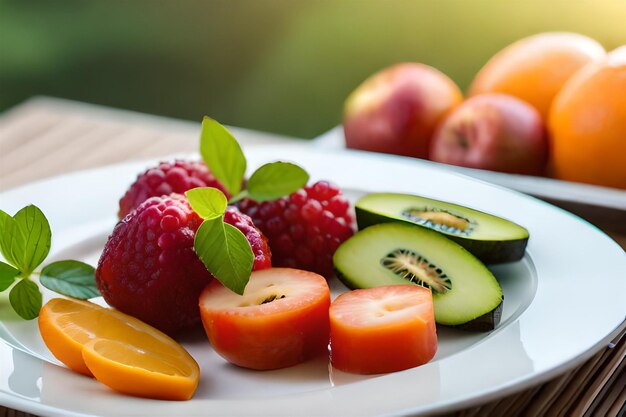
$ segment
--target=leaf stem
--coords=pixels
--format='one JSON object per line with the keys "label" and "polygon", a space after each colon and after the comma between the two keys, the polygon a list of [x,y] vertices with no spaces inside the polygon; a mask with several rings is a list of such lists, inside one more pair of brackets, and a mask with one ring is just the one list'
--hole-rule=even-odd
{"label": "leaf stem", "polygon": [[230,199],[228,203],[231,204],[233,204],[244,199],[245,198],[249,196],[248,190],[246,189],[244,189]]}

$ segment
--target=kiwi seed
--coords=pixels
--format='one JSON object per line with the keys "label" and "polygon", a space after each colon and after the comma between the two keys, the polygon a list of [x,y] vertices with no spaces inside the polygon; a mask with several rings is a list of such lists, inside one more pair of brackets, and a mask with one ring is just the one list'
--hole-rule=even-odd
{"label": "kiwi seed", "polygon": [[425,207],[423,208],[410,208],[401,213],[403,217],[413,222],[439,231],[466,236],[470,235],[475,225],[472,221],[460,215],[438,208],[431,208]]}
{"label": "kiwi seed", "polygon": [[444,293],[452,288],[452,284],[450,278],[439,268],[420,255],[410,250],[404,249],[396,249],[380,260],[382,265],[397,275],[411,282],[430,289],[438,293]]}

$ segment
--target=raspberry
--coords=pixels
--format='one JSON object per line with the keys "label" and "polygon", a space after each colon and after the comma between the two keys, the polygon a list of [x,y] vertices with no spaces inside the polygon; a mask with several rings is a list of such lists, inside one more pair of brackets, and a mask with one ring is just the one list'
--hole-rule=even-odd
{"label": "raspberry", "polygon": [[[196,326],[200,322],[198,299],[202,290],[213,278],[193,250],[194,235],[203,220],[191,209],[186,197],[174,193],[169,196],[149,198],[116,225],[104,248],[96,272],[96,281],[99,289],[107,303],[121,311],[136,317],[171,335]],[[271,266],[271,257],[266,237],[255,228],[250,218],[233,207],[229,207],[225,215],[225,221],[241,230],[250,243],[255,257],[253,269],[263,269]]]}
{"label": "raspberry", "polygon": [[206,165],[202,162],[183,160],[177,160],[172,163],[165,162],[161,162],[157,167],[151,168],[139,175],[137,179],[131,186],[119,202],[120,209],[118,214],[120,219],[124,217],[147,199],[154,196],[158,196],[168,195],[172,193],[177,193],[181,194],[192,188],[201,187],[214,187],[219,189],[229,197],[226,190],[223,186],[211,173]]}
{"label": "raspberry", "polygon": [[272,201],[259,203],[248,198],[239,203],[239,209],[250,216],[257,227],[268,237],[272,255],[272,261],[275,266],[293,267],[312,271],[329,278],[333,275],[332,256],[339,245],[353,234],[354,219],[350,211],[350,205],[338,187],[326,181],[321,181],[296,191],[289,196]]}

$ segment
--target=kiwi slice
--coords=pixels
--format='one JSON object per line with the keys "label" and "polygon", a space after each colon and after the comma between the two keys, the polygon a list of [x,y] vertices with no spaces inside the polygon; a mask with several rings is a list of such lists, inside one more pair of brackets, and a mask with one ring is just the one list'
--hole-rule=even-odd
{"label": "kiwi slice", "polygon": [[474,256],[458,244],[438,233],[431,230],[398,223],[386,223],[372,226],[357,233],[342,244],[335,253],[333,259],[338,278],[351,289],[378,287],[376,286],[413,283],[432,289],[436,323],[445,325],[458,326],[470,330],[486,331],[494,329],[500,321],[502,305],[502,292],[501,287],[487,267]]}
{"label": "kiwi slice", "polygon": [[465,248],[485,263],[492,264],[517,261],[523,257],[529,236],[528,231],[520,225],[505,219],[463,206],[418,196],[405,194],[383,193],[373,193],[362,197],[355,205],[357,222],[360,230],[375,224],[389,222],[400,222],[431,229],[443,234]]}

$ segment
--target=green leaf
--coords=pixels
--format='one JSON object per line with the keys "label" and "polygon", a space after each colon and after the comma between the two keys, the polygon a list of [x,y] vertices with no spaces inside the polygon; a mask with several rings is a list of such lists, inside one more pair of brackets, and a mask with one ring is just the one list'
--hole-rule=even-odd
{"label": "green leaf", "polygon": [[256,170],[249,179],[247,185],[247,190],[250,196],[259,202],[276,199],[294,192],[303,187],[308,182],[309,176],[305,170],[297,165],[286,162],[274,162],[263,165]]}
{"label": "green leaf", "polygon": [[225,212],[228,202],[224,194],[218,189],[210,187],[202,187],[189,190],[185,193],[193,210],[201,217],[205,219],[213,219],[222,216]]}
{"label": "green leaf", "polygon": [[20,264],[21,255],[24,251],[22,239],[18,239],[18,234],[15,221],[11,216],[0,209],[0,250],[5,259],[12,265],[19,268]]}
{"label": "green leaf", "polygon": [[9,294],[9,301],[16,313],[24,319],[29,320],[36,318],[38,315],[42,305],[42,296],[37,285],[32,281],[28,279],[23,279],[13,287]]}
{"label": "green leaf", "polygon": [[38,266],[44,261],[48,254],[51,246],[51,230],[47,219],[41,210],[37,207],[33,205],[29,205],[18,211],[14,217],[17,228],[22,234],[25,244],[25,251],[23,255],[23,269],[21,270],[24,275],[28,275]]}
{"label": "green leaf", "polygon": [[18,211],[12,218],[4,212],[0,213],[0,230],[2,234],[0,241],[0,247],[4,256],[10,264],[19,269],[24,276],[28,276],[35,268],[41,264],[48,254],[51,246],[51,232],[49,224],[45,216],[41,210],[33,205],[29,205]]}
{"label": "green leaf", "polygon": [[72,260],[65,260],[52,263],[43,268],[40,275],[40,282],[47,288],[58,293],[72,297],[82,299],[87,299],[97,297],[101,295],[97,287],[95,279],[95,269],[91,266],[83,262]]}
{"label": "green leaf", "polygon": [[239,193],[246,168],[246,159],[239,144],[233,136],[226,128],[216,121],[208,117],[204,117],[202,124],[200,151],[203,159],[215,177],[224,185],[231,195],[235,195]]}
{"label": "green leaf", "polygon": [[0,292],[4,291],[11,286],[17,276],[19,275],[20,271],[10,265],[0,261]]}
{"label": "green leaf", "polygon": [[203,221],[196,233],[194,244],[194,249],[209,271],[216,278],[225,286],[238,294],[242,294],[249,279],[254,261],[254,256],[249,243],[243,233],[236,228],[224,222],[222,217]]}

